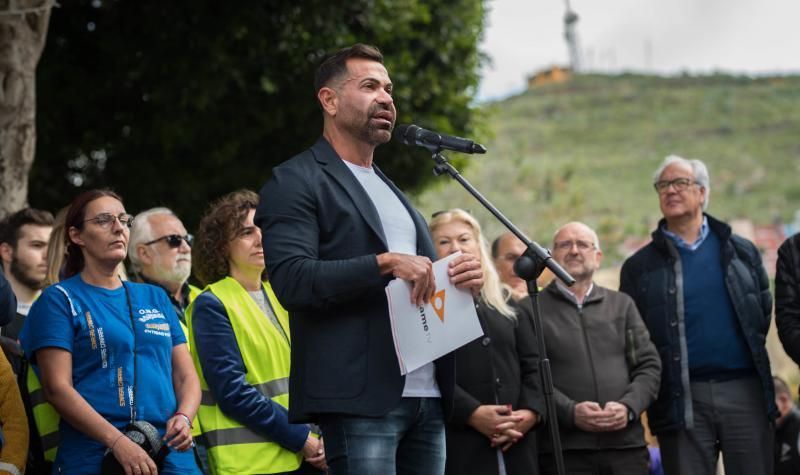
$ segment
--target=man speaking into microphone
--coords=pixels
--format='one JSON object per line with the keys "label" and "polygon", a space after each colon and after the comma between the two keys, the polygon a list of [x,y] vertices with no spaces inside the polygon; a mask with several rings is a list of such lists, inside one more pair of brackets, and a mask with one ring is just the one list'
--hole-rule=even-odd
{"label": "man speaking into microphone", "polygon": [[[317,72],[315,85],[324,120],[323,134],[313,146],[274,169],[271,180],[262,188],[255,223],[261,227],[268,275],[280,302],[289,310],[292,344],[289,417],[294,422],[317,422],[322,430],[330,474],[443,474],[445,457],[444,417],[451,405],[454,383],[454,361],[449,354],[402,377],[393,344],[385,288],[394,277],[411,283],[411,300],[418,305],[429,301],[436,289],[431,266],[436,253],[424,219],[373,162],[374,148],[391,140],[396,113],[392,95],[393,86],[378,48],[357,44],[341,50],[323,62]],[[465,254],[450,263],[450,279],[456,286],[477,292],[484,282],[478,258]]]}

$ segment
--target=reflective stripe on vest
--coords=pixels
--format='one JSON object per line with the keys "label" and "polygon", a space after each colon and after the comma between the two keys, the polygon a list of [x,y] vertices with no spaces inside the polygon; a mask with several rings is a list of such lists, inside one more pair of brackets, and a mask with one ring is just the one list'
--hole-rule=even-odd
{"label": "reflective stripe on vest", "polygon": [[45,401],[42,387],[39,379],[33,369],[31,365],[27,365],[26,383],[31,403],[33,416],[35,425],[38,432],[44,454],[44,458],[52,463],[55,459],[59,442],[59,429],[60,417],[54,407]]}
{"label": "reflective stripe on vest", "polygon": [[[230,321],[246,372],[246,382],[274,402],[288,408],[288,388],[290,361],[290,346],[283,334],[266,316],[246,290],[234,279],[228,277],[206,287],[222,302]],[[189,328],[190,350],[200,379],[202,398],[197,416],[203,433],[200,439],[206,444],[211,469],[214,474],[265,473],[288,472],[300,467],[301,454],[290,452],[274,442],[254,432],[223,413],[217,404],[204,377],[195,348],[192,318],[194,303],[186,310],[186,318]],[[285,333],[289,338],[288,313],[281,307],[268,283],[263,283],[268,301]]]}
{"label": "reflective stripe on vest", "polygon": [[203,434],[202,439],[208,449],[213,447],[237,444],[243,444],[260,443],[264,441],[264,437],[244,427],[234,428],[211,431]]}

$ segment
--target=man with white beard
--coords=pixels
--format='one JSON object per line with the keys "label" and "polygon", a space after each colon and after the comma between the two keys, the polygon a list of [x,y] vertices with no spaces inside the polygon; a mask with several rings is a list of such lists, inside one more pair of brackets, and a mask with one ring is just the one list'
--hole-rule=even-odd
{"label": "man with white beard", "polygon": [[[185,310],[202,290],[188,284],[188,279],[191,273],[191,247],[194,237],[188,233],[180,219],[170,209],[163,207],[156,207],[141,212],[135,216],[130,232],[128,251],[133,278],[141,282],[159,286],[166,291],[178,317],[184,333],[188,340],[189,334],[185,318]],[[208,466],[207,449],[199,439],[201,434],[197,420],[194,420],[192,435],[199,442],[194,447],[195,457],[203,473],[209,473]]]}
{"label": "man with white beard", "polygon": [[184,312],[195,295],[199,294],[199,289],[189,285],[187,281],[191,271],[191,250],[192,236],[188,234],[182,222],[170,209],[159,207],[140,212],[134,219],[130,234],[129,245],[129,256],[134,276],[143,282],[160,286],[166,291],[172,302],[181,323],[185,325]]}

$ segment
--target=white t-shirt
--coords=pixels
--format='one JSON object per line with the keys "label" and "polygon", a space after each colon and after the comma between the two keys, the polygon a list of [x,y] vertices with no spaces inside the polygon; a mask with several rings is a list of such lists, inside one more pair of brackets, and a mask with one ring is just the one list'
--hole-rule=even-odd
{"label": "white t-shirt", "polygon": [[20,301],[17,301],[17,313],[18,313],[22,315],[27,316],[32,306],[32,302],[30,303],[24,303]]}
{"label": "white t-shirt", "polygon": [[[414,223],[408,211],[393,190],[377,175],[372,167],[365,168],[343,160],[367,193],[378,213],[387,243],[390,252],[416,255],[417,245],[417,235]],[[434,363],[429,363],[406,375],[403,397],[440,397],[441,394],[435,379],[435,367]]]}

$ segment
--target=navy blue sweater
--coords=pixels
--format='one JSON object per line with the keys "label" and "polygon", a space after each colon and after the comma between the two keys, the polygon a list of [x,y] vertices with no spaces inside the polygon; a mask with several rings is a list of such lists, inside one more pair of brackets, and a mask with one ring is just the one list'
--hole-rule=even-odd
{"label": "navy blue sweater", "polygon": [[715,233],[711,232],[699,248],[694,251],[679,247],[684,283],[683,288],[689,370],[691,380],[728,379],[741,376],[742,371],[752,371],[754,367],[752,357],[725,285],[720,256],[720,241]]}
{"label": "navy blue sweater", "polygon": [[255,432],[264,436],[294,453],[302,450],[310,430],[307,424],[289,424],[287,410],[263,395],[245,380],[246,370],[229,318],[222,303],[213,293],[206,291],[197,297],[194,303],[192,322],[196,349],[203,373],[211,391],[221,410],[227,415]]}

